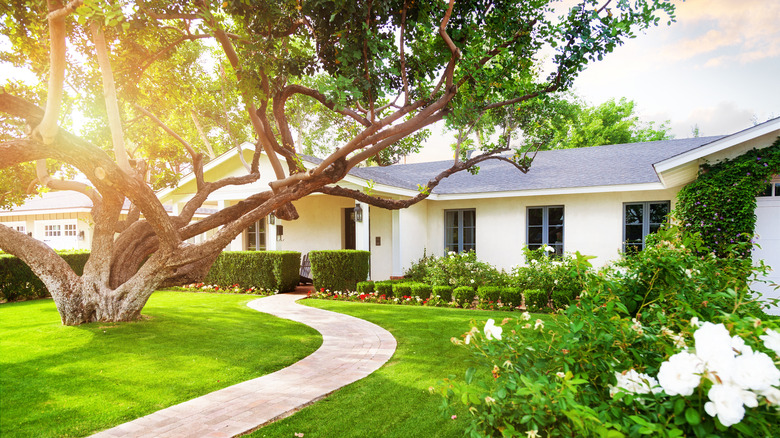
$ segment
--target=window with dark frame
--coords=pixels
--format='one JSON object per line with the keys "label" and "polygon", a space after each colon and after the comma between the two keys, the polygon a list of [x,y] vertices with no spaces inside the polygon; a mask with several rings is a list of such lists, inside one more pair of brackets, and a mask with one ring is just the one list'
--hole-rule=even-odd
{"label": "window with dark frame", "polygon": [[246,247],[248,251],[266,251],[266,218],[263,218],[249,226],[246,231]]}
{"label": "window with dark frame", "polygon": [[648,234],[655,233],[663,224],[667,223],[670,210],[670,201],[658,201],[654,202],[646,202],[624,203],[624,252],[628,253],[639,252],[645,248],[645,241]]}
{"label": "window with dark frame", "polygon": [[550,247],[554,250],[550,255],[562,256],[564,248],[564,206],[540,206],[540,207],[527,207],[527,225],[526,244],[529,249],[534,250],[541,248],[546,245]]}
{"label": "window with dark frame", "polygon": [[759,193],[758,197],[780,197],[780,182],[777,177],[771,182],[766,184],[763,190]]}
{"label": "window with dark frame", "polygon": [[445,210],[445,251],[458,253],[476,250],[476,213],[474,209],[464,209],[462,210]]}

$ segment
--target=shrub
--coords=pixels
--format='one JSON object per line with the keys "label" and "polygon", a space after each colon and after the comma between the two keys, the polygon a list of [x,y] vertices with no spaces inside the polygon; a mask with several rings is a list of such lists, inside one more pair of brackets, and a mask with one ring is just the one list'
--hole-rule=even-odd
{"label": "shrub", "polygon": [[[449,403],[465,403],[472,421],[466,432],[471,436],[620,436],[631,437],[732,436],[737,437],[774,436],[777,422],[776,396],[780,393],[777,365],[780,361],[778,319],[759,320],[749,315],[753,305],[744,282],[757,272],[750,264],[707,257],[698,263],[715,265],[705,275],[690,271],[693,260],[687,256],[699,243],[695,237],[660,233],[657,242],[633,259],[589,279],[577,305],[568,306],[547,328],[542,318],[532,322],[529,314],[514,322],[497,325],[492,321],[467,333],[469,344],[455,340],[470,350],[479,365],[466,371],[462,379],[446,380],[439,388]],[[755,371],[751,378],[775,377],[760,390],[740,382],[747,382],[729,371],[743,360]],[[630,314],[619,294],[629,291],[648,294],[659,287],[656,298],[639,302]],[[674,356],[697,369],[684,370],[672,361]],[[526,291],[527,306],[534,296],[544,296],[542,291]],[[667,379],[662,377],[664,367],[674,375]],[[711,370],[722,365],[722,375]],[[706,355],[717,360],[701,360]],[[694,269],[708,269],[695,264]],[[720,383],[723,376],[731,380]]]}
{"label": "shrub", "polygon": [[589,265],[583,264],[590,258],[577,253],[555,257],[548,256],[544,247],[536,250],[524,249],[527,266],[516,267],[513,272],[513,284],[523,290],[541,290],[545,292],[547,301],[551,300],[554,308],[560,308],[572,302],[586,286],[592,275]]}
{"label": "shrub", "polygon": [[217,258],[206,276],[205,283],[226,287],[238,284],[245,288],[252,287],[282,292],[294,290],[299,281],[301,253],[292,251],[227,251],[221,253]]}
{"label": "shrub", "polygon": [[313,251],[309,253],[312,269],[313,282],[316,289],[322,288],[333,291],[340,291],[355,290],[357,282],[366,280],[368,273],[370,253],[366,251],[352,250],[325,250],[321,251]]}
{"label": "shrub", "polygon": [[525,303],[526,307],[528,311],[535,312],[543,312],[549,310],[549,301],[547,292],[543,290],[537,289],[529,289],[524,291]]}
{"label": "shrub", "polygon": [[463,308],[467,308],[471,306],[475,298],[475,293],[474,289],[468,286],[462,286],[454,289],[453,292],[453,297],[456,303]]}
{"label": "shrub", "polygon": [[508,305],[512,307],[519,307],[522,303],[522,293],[521,289],[513,287],[505,287],[500,289],[500,300],[504,305]]}
{"label": "shrub", "polygon": [[404,278],[417,282],[423,282],[428,275],[429,266],[436,259],[435,256],[428,256],[425,252],[422,258],[416,262],[412,264],[409,269],[404,272]]}
{"label": "shrub", "polygon": [[432,292],[432,288],[430,285],[423,283],[413,283],[411,287],[412,295],[419,297],[423,299],[427,299],[431,297]]}
{"label": "shrub", "polygon": [[433,285],[432,288],[432,296],[434,297],[438,296],[442,300],[445,302],[451,302],[452,300],[453,289],[449,286],[443,286]]}
{"label": "shrub", "polygon": [[446,285],[454,287],[464,286],[475,287],[488,285],[495,286],[507,285],[510,279],[507,275],[488,264],[477,260],[475,252],[470,251],[458,254],[453,252],[443,257],[431,257],[426,263],[427,274],[423,281],[432,285]]}
{"label": "shrub", "polygon": [[374,284],[376,292],[380,295],[385,295],[386,298],[393,298],[393,283],[386,281],[381,281]]}
{"label": "shrub", "polygon": [[410,296],[412,295],[412,288],[410,283],[396,283],[392,285],[392,290],[394,297],[399,298]]}
{"label": "shrub", "polygon": [[360,294],[365,294],[374,292],[374,282],[370,281],[365,281],[361,282],[357,282],[357,292],[362,293]]}
{"label": "shrub", "polygon": [[[49,292],[43,283],[24,262],[14,256],[2,254],[0,257],[0,299],[8,301],[16,301],[40,298],[51,296]],[[82,275],[84,266],[91,253],[84,251],[58,251],[57,253],[67,262],[77,275]]]}
{"label": "shrub", "polygon": [[500,294],[501,288],[494,286],[480,286],[477,290],[477,295],[481,302],[492,302],[497,303],[500,299]]}

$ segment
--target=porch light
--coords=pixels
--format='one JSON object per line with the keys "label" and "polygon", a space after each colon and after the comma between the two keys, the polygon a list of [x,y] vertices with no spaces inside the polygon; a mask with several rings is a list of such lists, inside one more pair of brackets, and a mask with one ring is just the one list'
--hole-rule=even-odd
{"label": "porch light", "polygon": [[269,216],[269,223],[270,225],[274,225],[275,223],[275,216],[272,212]]}
{"label": "porch light", "polygon": [[362,204],[357,203],[354,208],[354,214],[356,223],[357,222],[362,222],[363,220],[363,211],[361,205]]}

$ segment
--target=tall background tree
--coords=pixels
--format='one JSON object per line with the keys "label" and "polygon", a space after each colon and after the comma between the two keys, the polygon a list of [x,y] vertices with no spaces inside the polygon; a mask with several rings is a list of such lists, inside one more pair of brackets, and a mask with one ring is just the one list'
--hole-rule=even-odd
{"label": "tall background tree", "polygon": [[[387,162],[415,145],[409,139],[443,118],[451,127],[468,132],[493,117],[520,121],[534,107],[530,103],[567,89],[587,64],[602,58],[635,32],[673,18],[673,5],[660,0],[611,1],[585,0],[565,11],[555,11],[550,0],[421,2],[417,0],[372,1],[294,0],[243,1],[73,0],[30,0],[2,6],[2,32],[11,47],[1,54],[1,61],[27,68],[41,80],[37,86],[7,85],[0,97],[1,122],[0,167],[6,175],[18,168],[28,177],[34,172],[37,186],[78,191],[92,198],[94,225],[93,251],[80,277],[44,243],[0,224],[0,248],[25,261],[49,288],[64,324],[137,319],[151,293],[160,286],[187,283],[202,276],[222,249],[253,222],[272,212],[290,221],[298,216],[291,202],[316,191],[359,199],[385,208],[402,208],[424,199],[441,179],[491,158],[508,161],[524,172],[530,163],[522,150],[511,156],[496,154],[508,148],[508,143],[484,144],[484,153],[454,162],[452,167],[427,183],[416,198],[395,201],[383,200],[333,185],[364,161]],[[305,137],[299,113],[313,104],[339,121],[340,147],[309,171],[300,164],[293,122]],[[275,173],[268,189],[192,224],[194,211],[218,188],[258,181],[260,154],[268,157]],[[246,137],[254,138],[254,158],[245,176],[206,182],[202,163]],[[188,165],[196,174],[197,192],[177,216],[167,214],[152,189],[169,183]],[[51,173],[63,166],[80,171],[89,182],[52,178]],[[68,132],[76,108],[84,119],[80,138]],[[10,186],[6,204],[18,200],[22,183]],[[197,245],[185,240],[212,229],[214,235]],[[120,214],[126,198],[133,205],[126,219]]]}

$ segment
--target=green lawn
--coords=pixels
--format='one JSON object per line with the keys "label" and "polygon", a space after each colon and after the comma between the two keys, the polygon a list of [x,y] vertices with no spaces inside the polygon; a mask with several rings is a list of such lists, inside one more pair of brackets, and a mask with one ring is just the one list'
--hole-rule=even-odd
{"label": "green lawn", "polygon": [[459,336],[470,329],[472,319],[479,321],[479,325],[490,317],[499,322],[506,317],[518,317],[519,313],[479,311],[456,309],[368,304],[319,300],[306,300],[304,304],[355,316],[375,323],[389,330],[398,340],[397,352],[388,363],[370,376],[343,389],[290,417],[256,431],[249,437],[293,437],[295,433],[303,433],[305,437],[461,437],[467,424],[468,411],[462,410],[455,421],[440,414],[441,396],[429,393],[428,388],[450,375],[462,376],[469,365],[470,356],[466,349],[452,344],[450,338]]}
{"label": "green lawn", "polygon": [[5,437],[61,437],[84,436],[230,385],[272,372],[291,364],[313,352],[322,343],[319,334],[309,327],[256,312],[244,304],[257,297],[252,296],[171,292],[155,292],[143,312],[147,319],[132,323],[96,323],[73,327],[63,327],[51,299],[0,305],[0,436]]}

